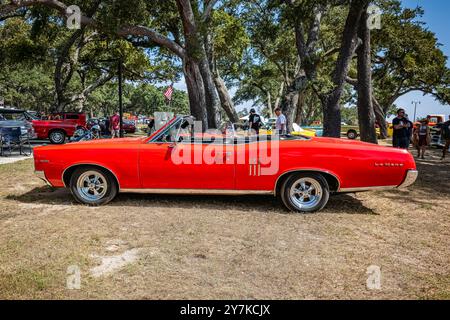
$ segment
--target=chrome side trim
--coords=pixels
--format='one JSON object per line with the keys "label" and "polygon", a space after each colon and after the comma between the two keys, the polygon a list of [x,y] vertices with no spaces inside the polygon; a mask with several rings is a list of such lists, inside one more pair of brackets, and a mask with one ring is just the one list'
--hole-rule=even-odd
{"label": "chrome side trim", "polygon": [[352,193],[357,192],[376,191],[391,190],[396,188],[398,186],[378,186],[374,187],[369,187],[351,188],[343,188],[339,190],[339,193]]}
{"label": "chrome side trim", "polygon": [[40,179],[44,181],[47,185],[52,187],[51,183],[48,181],[45,175],[45,172],[43,171],[34,171],[34,174]]}
{"label": "chrome side trim", "polygon": [[65,184],[64,179],[65,172],[71,168],[75,167],[76,166],[83,166],[83,165],[100,167],[106,170],[112,174],[115,178],[118,184],[118,188],[120,191],[120,182],[115,173],[111,170],[101,165],[93,163],[77,163],[79,164],[75,164],[68,167],[64,170],[61,176],[61,179],[64,184],[65,187],[67,188],[71,187]]}
{"label": "chrome side trim", "polygon": [[153,194],[177,194],[200,195],[273,195],[273,191],[255,190],[230,190],[208,189],[123,189],[119,191],[122,193],[130,193]]}
{"label": "chrome side trim", "polygon": [[284,176],[290,173],[299,172],[315,172],[328,174],[332,176],[336,179],[338,183],[338,187],[336,192],[341,192],[340,184],[341,184],[339,179],[335,174],[325,170],[311,169],[307,169],[301,168],[303,169],[295,169],[285,172],[277,178],[276,182],[275,183],[274,190],[273,194],[276,195],[276,191],[279,180]]}
{"label": "chrome side trim", "polygon": [[398,188],[405,188],[410,186],[413,185],[416,181],[418,177],[418,171],[416,170],[408,170],[406,174],[405,181],[404,179],[403,183],[398,186]]}

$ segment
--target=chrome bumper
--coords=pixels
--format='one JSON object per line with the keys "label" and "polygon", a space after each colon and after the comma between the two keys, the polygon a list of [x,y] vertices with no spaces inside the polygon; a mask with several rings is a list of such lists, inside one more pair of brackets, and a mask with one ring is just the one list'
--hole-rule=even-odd
{"label": "chrome bumper", "polygon": [[412,185],[416,182],[418,175],[418,171],[416,170],[408,170],[406,176],[406,177],[402,184],[397,187],[400,188],[404,188],[408,187]]}
{"label": "chrome bumper", "polygon": [[45,172],[43,171],[36,171],[34,172],[36,176],[45,182],[48,186],[52,186],[48,180],[47,179],[45,175]]}

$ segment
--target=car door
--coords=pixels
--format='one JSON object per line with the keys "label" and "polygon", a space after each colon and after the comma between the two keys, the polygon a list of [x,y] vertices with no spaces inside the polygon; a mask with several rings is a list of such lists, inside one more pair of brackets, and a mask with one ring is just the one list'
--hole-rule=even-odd
{"label": "car door", "polygon": [[272,191],[279,173],[280,158],[279,155],[279,140],[272,141],[271,136],[267,136],[267,138],[260,136],[257,140],[256,137],[246,138],[245,143],[241,140],[237,142],[236,151],[236,189],[240,190],[263,191]]}
{"label": "car door", "polygon": [[214,190],[235,190],[235,182],[234,146],[221,145],[218,143],[213,144],[206,142],[188,140],[180,143],[162,142],[150,142],[142,145],[140,149],[139,163],[141,184],[143,189],[195,189],[199,190],[203,189]]}

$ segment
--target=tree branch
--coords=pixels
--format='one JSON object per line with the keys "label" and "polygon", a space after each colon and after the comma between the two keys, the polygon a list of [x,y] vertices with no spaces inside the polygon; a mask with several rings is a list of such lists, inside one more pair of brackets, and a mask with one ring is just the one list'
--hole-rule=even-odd
{"label": "tree branch", "polygon": [[[116,31],[117,35],[124,37],[131,36],[145,36],[147,37],[156,44],[160,46],[165,47],[181,58],[185,58],[185,50],[180,45],[149,28],[144,26],[125,26]],[[55,0],[11,0],[10,4],[0,6],[0,16],[3,16],[18,9],[38,5],[42,5],[57,10],[60,16],[67,17],[71,16],[67,13],[68,6],[62,2]],[[85,15],[81,15],[80,22],[82,26],[87,26],[95,28],[99,28],[97,22],[93,19]]]}

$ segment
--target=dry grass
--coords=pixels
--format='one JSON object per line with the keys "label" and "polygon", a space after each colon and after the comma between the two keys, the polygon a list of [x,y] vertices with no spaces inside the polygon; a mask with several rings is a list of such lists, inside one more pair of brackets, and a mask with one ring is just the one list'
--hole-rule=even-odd
{"label": "dry grass", "polygon": [[[0,299],[92,299],[101,298],[124,299],[327,299],[410,299],[450,299],[450,163],[441,163],[435,150],[432,159],[418,163],[421,174],[419,182],[408,191],[396,191],[334,196],[323,213],[315,215],[299,215],[287,213],[276,200],[269,197],[199,197],[122,195],[110,205],[99,208],[91,208],[75,204],[67,190],[50,190],[38,179],[32,176],[32,160],[0,166]],[[140,249],[136,261],[101,277],[93,277],[89,271],[100,264],[98,257],[119,255],[134,248]],[[371,265],[379,265],[382,271],[382,288],[378,292],[366,289],[366,268]],[[78,265],[82,271],[81,290],[66,290],[66,270],[69,265]]]}

